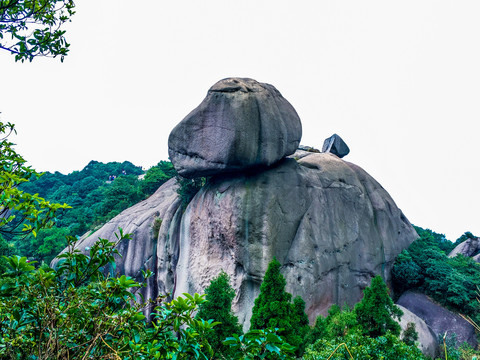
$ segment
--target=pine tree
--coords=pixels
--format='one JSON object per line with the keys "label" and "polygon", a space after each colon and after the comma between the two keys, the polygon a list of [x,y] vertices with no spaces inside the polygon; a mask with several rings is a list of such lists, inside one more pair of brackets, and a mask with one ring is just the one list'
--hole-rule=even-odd
{"label": "pine tree", "polygon": [[233,313],[231,309],[233,299],[235,296],[235,291],[230,285],[230,280],[228,275],[223,271],[212,280],[209,286],[205,289],[206,299],[207,301],[199,305],[199,310],[196,317],[204,320],[208,320],[212,319],[216,322],[222,323],[214,327],[212,331],[206,334],[206,338],[216,353],[227,355],[229,350],[227,346],[223,345],[222,341],[234,334],[241,335],[243,330],[239,324],[238,319]]}
{"label": "pine tree", "polygon": [[295,341],[291,344],[297,347],[296,355],[300,356],[303,355],[306,345],[307,337],[310,330],[308,317],[305,311],[305,301],[299,296],[294,298],[292,306],[292,315],[290,320],[293,326],[293,334]]}
{"label": "pine tree", "polygon": [[304,312],[305,302],[298,296],[293,304],[291,301],[292,295],[285,291],[286,280],[280,272],[281,265],[275,258],[270,262],[260,288],[260,294],[255,300],[254,306],[252,310],[251,324],[250,329],[257,329],[276,328],[281,329],[278,333],[291,345],[297,348],[296,354],[299,355],[303,348],[302,345],[308,330],[308,318]]}
{"label": "pine tree", "polygon": [[260,295],[255,299],[254,306],[252,310],[251,324],[250,329],[281,328],[286,330],[290,328],[290,324],[289,320],[291,307],[291,295],[285,291],[286,281],[280,271],[281,264],[274,258],[269,264],[262,283],[260,287]]}
{"label": "pine tree", "polygon": [[393,302],[388,294],[388,290],[386,285],[381,277],[378,275],[372,279],[371,286],[365,289],[362,301],[355,306],[355,312],[357,316],[357,320],[362,328],[364,334],[371,337],[376,337],[384,335],[390,330],[395,336],[399,336],[401,330],[400,326],[392,317],[400,318],[404,313]]}

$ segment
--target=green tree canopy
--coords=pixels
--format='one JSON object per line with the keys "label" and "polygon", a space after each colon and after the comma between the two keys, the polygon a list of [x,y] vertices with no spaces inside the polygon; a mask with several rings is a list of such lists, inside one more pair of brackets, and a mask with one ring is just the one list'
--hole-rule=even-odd
{"label": "green tree canopy", "polygon": [[393,302],[388,293],[388,289],[381,276],[377,275],[372,280],[371,285],[364,290],[364,296],[361,302],[357,303],[355,307],[355,312],[357,316],[357,321],[362,328],[362,332],[366,335],[372,337],[376,337],[384,335],[389,331],[395,336],[399,336],[401,328],[399,324],[394,319],[395,317],[399,319],[404,313]]}
{"label": "green tree canopy", "polygon": [[390,333],[374,338],[363,336],[356,331],[340,338],[326,339],[320,339],[314,344],[308,347],[304,356],[302,359],[307,360],[317,360],[322,359],[339,360],[352,359],[391,360],[395,359],[408,360],[428,360],[415,345],[408,345],[403,342],[397,337]]}
{"label": "green tree canopy", "polygon": [[279,334],[284,337],[287,343],[295,347],[297,355],[301,355],[303,341],[308,331],[308,320],[304,312],[305,302],[298,297],[293,304],[291,301],[292,295],[285,291],[286,281],[280,271],[281,265],[275,257],[269,264],[262,283],[260,287],[260,294],[255,300],[254,306],[252,310],[251,325],[250,330],[257,329],[276,328],[280,329]]}
{"label": "green tree canopy", "polygon": [[42,176],[26,164],[26,160],[21,155],[17,154],[14,148],[14,144],[7,139],[15,129],[13,124],[0,122],[0,234],[7,240],[15,236],[31,233],[35,236],[39,229],[53,227],[53,221],[59,209],[69,208],[68,204],[62,204],[51,203],[36,194],[33,195],[18,188],[21,184],[29,181],[34,178]]}
{"label": "green tree canopy", "polygon": [[176,172],[174,168],[172,163],[168,161],[160,161],[157,165],[150,168],[146,173],[141,184],[140,188],[143,193],[150,195],[154,193],[160,186],[171,178],[176,176]]}
{"label": "green tree canopy", "polygon": [[480,306],[476,299],[476,292],[480,284],[480,265],[471,258],[459,254],[451,259],[447,255],[453,247],[475,236],[468,232],[461,236],[455,243],[446,244],[443,235],[437,234],[432,231],[415,227],[420,237],[411,244],[408,249],[403,250],[396,259],[392,272],[393,285],[397,294],[413,288],[433,297],[437,301],[450,309],[472,317],[476,321],[480,321]]}
{"label": "green tree canopy", "polygon": [[230,285],[230,279],[223,270],[219,275],[212,280],[209,286],[205,289],[206,301],[199,305],[199,310],[196,316],[197,319],[211,320],[221,323],[214,327],[212,331],[205,336],[215,352],[225,355],[229,353],[229,346],[222,344],[226,338],[235,334],[240,335],[243,333],[237,317],[233,313],[231,307],[235,294],[234,290]]}
{"label": "green tree canopy", "polygon": [[291,294],[285,291],[286,281],[280,271],[281,265],[275,257],[269,264],[262,283],[260,287],[260,294],[255,300],[251,320],[251,329],[280,328],[286,329],[290,327],[289,317],[291,308]]}
{"label": "green tree canopy", "polygon": [[34,57],[39,56],[53,57],[60,56],[62,62],[69,49],[69,45],[64,36],[66,31],[61,28],[65,22],[70,21],[70,17],[74,15],[74,9],[75,5],[72,0],[0,0],[0,49],[6,50],[15,55],[15,61],[22,61],[27,60],[32,61]]}
{"label": "green tree canopy", "polygon": [[13,246],[11,246],[0,234],[0,274],[3,274],[5,270],[6,270],[7,264],[5,257],[13,254]]}
{"label": "green tree canopy", "polygon": [[37,238],[28,235],[25,239],[14,239],[17,254],[40,261],[50,262],[51,258],[64,248],[65,244],[64,236],[66,231],[71,236],[79,236],[102,225],[125,209],[135,204],[149,196],[164,182],[174,175],[173,165],[167,161],[161,161],[156,165],[150,168],[144,178],[140,175],[145,174],[140,166],[136,166],[128,161],[103,163],[96,161],[91,161],[81,170],[65,175],[58,172],[53,173],[47,172],[40,177],[34,176],[31,181],[25,182],[18,186],[20,190],[59,202],[66,202],[73,207],[67,211],[61,211],[56,214],[56,224],[59,229],[48,231],[48,236],[41,236]]}

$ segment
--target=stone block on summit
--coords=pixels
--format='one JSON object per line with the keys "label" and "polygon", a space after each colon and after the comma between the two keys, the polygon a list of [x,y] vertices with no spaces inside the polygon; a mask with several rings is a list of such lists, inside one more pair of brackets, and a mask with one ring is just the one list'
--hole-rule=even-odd
{"label": "stone block on summit", "polygon": [[180,176],[191,178],[239,171],[258,166],[268,166],[295,152],[300,142],[302,130],[300,119],[292,105],[286,100],[274,86],[246,78],[228,78],[220,81],[211,87],[202,103],[182,120],[171,132],[168,143],[170,159]]}
{"label": "stone block on summit", "polygon": [[322,152],[332,153],[333,154],[341,158],[345,156],[350,152],[349,148],[340,136],[336,134],[335,134],[325,140],[322,148]]}

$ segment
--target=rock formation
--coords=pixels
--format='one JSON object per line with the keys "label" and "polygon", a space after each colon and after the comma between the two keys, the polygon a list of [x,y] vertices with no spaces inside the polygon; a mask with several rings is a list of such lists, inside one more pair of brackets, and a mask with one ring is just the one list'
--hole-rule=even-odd
{"label": "rock formation", "polygon": [[211,87],[202,103],[182,120],[171,132],[168,143],[169,149],[169,156],[179,174],[184,177],[208,176],[226,172],[239,171],[256,166],[268,166],[295,152],[299,144],[302,130],[300,120],[295,110],[276,88],[271,85],[244,78],[229,78],[220,81]]}
{"label": "rock formation", "polygon": [[98,237],[111,238],[118,227],[134,234],[132,240],[118,245],[121,255],[117,268],[121,272],[141,280],[141,269],[150,268],[155,274],[143,291],[145,296],[152,297],[169,292],[176,296],[186,292],[201,292],[222,269],[230,276],[236,295],[234,309],[242,323],[247,327],[255,299],[268,264],[274,256],[282,263],[282,272],[287,281],[287,291],[305,300],[307,313],[311,321],[335,303],[353,305],[361,299],[363,290],[378,273],[388,282],[395,257],[418,237],[415,230],[379,183],[358,166],[344,161],[333,153],[321,153],[302,150],[285,159],[297,149],[301,133],[300,121],[294,109],[273,86],[246,79],[225,79],[214,85],[208,93],[207,98],[172,131],[169,141],[169,150],[172,162],[180,174],[191,177],[213,175],[184,209],[177,191],[178,183],[172,179],[159,188],[153,196],[120,214],[92,235],[82,239],[78,245],[81,250],[92,245]]}
{"label": "rock formation", "polygon": [[424,294],[408,291],[401,296],[397,302],[397,305],[401,305],[422,319],[433,332],[437,338],[442,338],[447,332],[447,336],[455,333],[457,337],[457,345],[467,342],[475,349],[478,344],[474,327],[458,315],[453,313],[441,306],[435,303]]}
{"label": "rock formation", "polygon": [[[287,291],[303,297],[311,321],[334,303],[352,305],[360,300],[364,289],[375,274],[381,274],[388,282],[395,257],[416,238],[416,233],[389,195],[375,180],[359,167],[326,153],[310,153],[300,160],[286,159],[265,171],[213,177],[196,195],[185,210],[181,206],[181,201],[176,191],[178,185],[174,179],[165,184],[150,198],[123,212],[99,230],[79,243],[80,250],[92,245],[98,237],[111,238],[118,226],[133,234],[133,240],[120,244],[119,249],[123,256],[116,267],[120,271],[141,280],[140,269],[149,268],[155,272],[143,295],[154,297],[161,293],[202,292],[212,278],[223,269],[230,275],[236,292],[235,310],[243,323],[248,323],[252,306],[269,261],[275,256],[283,265],[283,273],[287,281]],[[153,229],[157,218],[162,220],[157,232]]]}

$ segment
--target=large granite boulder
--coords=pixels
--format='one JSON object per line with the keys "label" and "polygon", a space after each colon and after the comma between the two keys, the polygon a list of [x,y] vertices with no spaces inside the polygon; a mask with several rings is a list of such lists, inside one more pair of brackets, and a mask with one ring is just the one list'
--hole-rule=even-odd
{"label": "large granite boulder", "polygon": [[[480,250],[480,238],[476,237],[471,237],[473,238],[469,238],[458,245],[450,252],[449,257],[454,257],[459,254],[461,254],[467,257],[473,257],[477,255]],[[477,261],[478,256],[474,259]]]}
{"label": "large granite boulder", "polygon": [[147,296],[155,296],[160,293],[202,293],[211,280],[223,269],[230,277],[235,290],[234,309],[242,323],[247,327],[255,299],[268,264],[274,256],[282,263],[282,272],[287,282],[287,290],[295,296],[300,295],[305,300],[307,313],[312,323],[318,314],[324,314],[333,303],[354,305],[361,299],[363,290],[376,274],[381,274],[388,283],[391,269],[396,256],[417,237],[414,229],[382,186],[362,169],[331,154],[310,152],[299,160],[285,159],[265,170],[215,176],[198,192],[185,209],[180,204],[176,183],[173,179],[162,186],[152,197],[117,216],[102,228],[79,243],[80,250],[90,245],[99,237],[113,238],[113,232],[120,226],[127,232],[133,232],[133,239],[120,245],[121,258],[118,268],[122,273],[141,279],[140,269],[148,267],[156,273],[144,291]]}
{"label": "large granite boulder", "polygon": [[169,149],[169,156],[179,174],[184,177],[192,177],[207,176],[221,173],[238,171],[257,166],[270,166],[284,157],[295,152],[299,144],[302,132],[300,120],[295,110],[274,86],[246,78],[228,78],[218,82],[211,87],[202,103],[182,120],[171,132],[168,143]]}
{"label": "large granite boulder", "polygon": [[469,343],[475,349],[478,344],[474,327],[460,316],[452,312],[432,301],[429,297],[424,294],[410,291],[408,291],[401,296],[397,301],[397,305],[400,305],[409,310],[423,320],[435,335],[438,338],[442,338],[447,332],[447,336],[456,333],[457,343],[459,345],[465,342]]}
{"label": "large granite boulder", "polygon": [[409,323],[415,324],[415,330],[417,331],[418,335],[417,345],[424,355],[428,356],[433,359],[438,355],[439,351],[438,345],[439,346],[437,337],[424,321],[422,319],[406,308],[402,306],[397,304],[398,307],[403,311],[403,315],[400,321],[396,321],[400,324],[402,331],[402,337],[405,330],[406,330]]}

